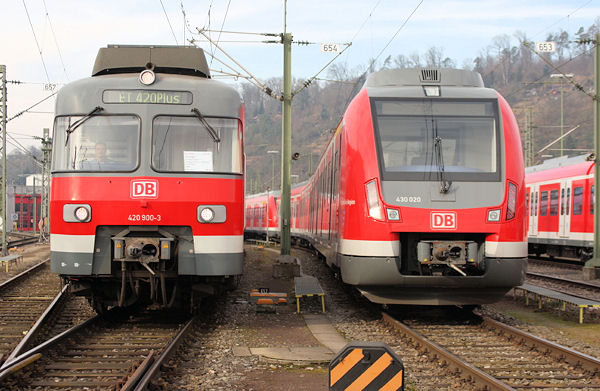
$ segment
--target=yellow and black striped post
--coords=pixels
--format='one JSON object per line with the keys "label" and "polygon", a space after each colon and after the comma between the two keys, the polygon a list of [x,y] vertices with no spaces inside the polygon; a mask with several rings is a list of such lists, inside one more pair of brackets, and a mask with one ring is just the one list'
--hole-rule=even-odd
{"label": "yellow and black striped post", "polygon": [[404,367],[402,361],[385,343],[351,342],[338,352],[329,364],[329,391],[355,391],[368,390],[391,391],[404,390]]}

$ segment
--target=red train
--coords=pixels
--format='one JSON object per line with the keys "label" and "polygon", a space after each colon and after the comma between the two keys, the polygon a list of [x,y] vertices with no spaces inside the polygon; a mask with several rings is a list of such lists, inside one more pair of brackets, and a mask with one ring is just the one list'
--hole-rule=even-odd
{"label": "red train", "polygon": [[92,77],[69,83],[59,91],[56,102],[50,209],[51,219],[51,269],[71,285],[72,292],[87,296],[98,312],[114,306],[156,302],[165,307],[193,304],[194,298],[216,293],[228,286],[242,273],[243,259],[244,196],[243,101],[234,87],[212,80],[203,50],[191,47],[134,46],[110,46],[99,50]]}
{"label": "red train", "polygon": [[576,258],[585,261],[593,255],[594,203],[594,161],[588,161],[588,156],[580,156],[571,158],[565,157],[548,160],[540,165],[526,168],[526,198],[527,202],[529,253],[537,255],[545,254],[554,257]]}
{"label": "red train", "polygon": [[[480,75],[476,72],[446,69],[411,69],[407,70],[387,70],[371,74],[362,89],[349,105],[321,158],[315,173],[308,182],[293,189],[291,199],[293,239],[310,243],[324,256],[328,265],[339,272],[344,282],[356,286],[366,298],[376,303],[440,305],[452,304],[471,305],[496,301],[513,287],[522,283],[526,267],[527,245],[526,237],[524,169],[518,125],[508,104],[496,91],[484,87]],[[266,215],[250,221],[248,216],[256,216],[255,207],[274,203],[264,194],[248,197],[246,204],[247,230],[256,233],[267,225]]]}

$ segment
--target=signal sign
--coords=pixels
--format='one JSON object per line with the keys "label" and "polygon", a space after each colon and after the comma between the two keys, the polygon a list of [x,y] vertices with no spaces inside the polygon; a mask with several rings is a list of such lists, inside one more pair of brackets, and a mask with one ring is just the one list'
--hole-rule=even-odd
{"label": "signal sign", "polygon": [[404,367],[402,361],[385,343],[351,342],[344,347],[331,361],[329,367],[329,391],[346,390],[384,390],[391,391],[404,390]]}
{"label": "signal sign", "polygon": [[536,42],[536,50],[539,52],[545,52],[552,53],[556,51],[556,43],[551,41],[547,42]]}

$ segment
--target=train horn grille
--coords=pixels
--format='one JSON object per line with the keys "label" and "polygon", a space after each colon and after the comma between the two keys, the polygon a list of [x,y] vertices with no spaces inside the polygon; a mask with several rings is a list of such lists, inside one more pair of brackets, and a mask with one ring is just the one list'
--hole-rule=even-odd
{"label": "train horn grille", "polygon": [[435,82],[439,83],[440,81],[440,74],[439,70],[435,69],[422,69],[420,72],[420,76],[421,82]]}

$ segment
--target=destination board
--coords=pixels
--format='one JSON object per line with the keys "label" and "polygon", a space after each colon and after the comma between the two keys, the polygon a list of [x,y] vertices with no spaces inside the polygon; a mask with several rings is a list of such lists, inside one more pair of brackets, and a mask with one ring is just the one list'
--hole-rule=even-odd
{"label": "destination board", "polygon": [[154,90],[105,90],[103,93],[103,103],[130,104],[161,104],[184,105],[192,104],[192,93],[188,91],[176,91]]}

